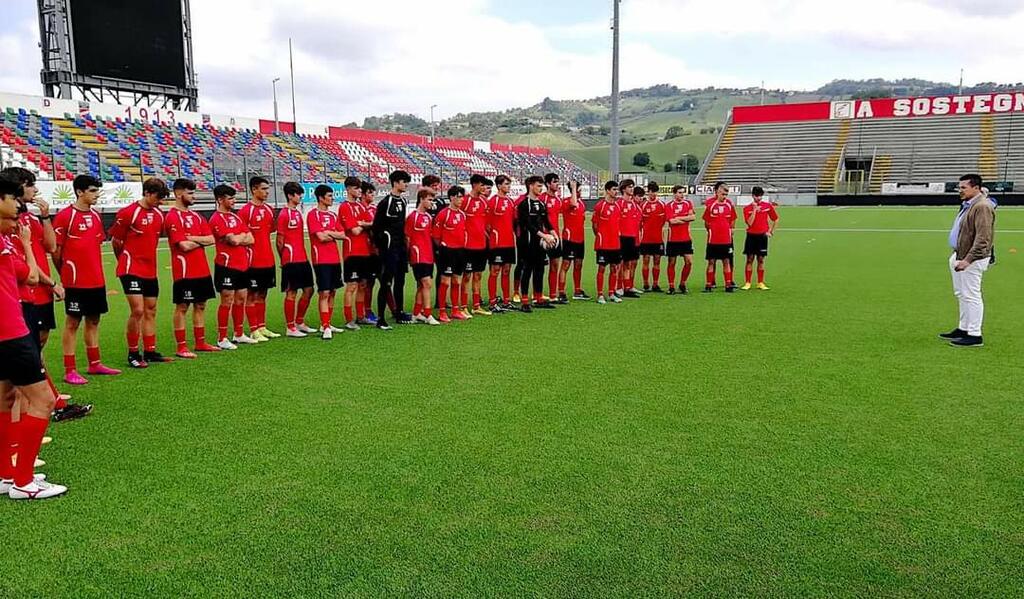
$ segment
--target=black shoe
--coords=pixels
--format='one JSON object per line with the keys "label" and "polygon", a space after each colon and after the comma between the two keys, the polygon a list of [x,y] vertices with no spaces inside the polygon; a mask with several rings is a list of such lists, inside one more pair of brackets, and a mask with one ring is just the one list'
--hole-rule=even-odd
{"label": "black shoe", "polygon": [[173,358],[164,356],[156,351],[146,351],[143,355],[145,362],[150,363],[166,363],[174,361]]}
{"label": "black shoe", "polygon": [[961,329],[957,328],[947,333],[940,333],[938,337],[945,340],[953,340],[962,338],[968,336],[967,332]]}
{"label": "black shoe", "polygon": [[651,292],[652,290],[651,286],[646,284],[644,284],[642,289],[645,293],[647,292]]}
{"label": "black shoe", "polygon": [[131,368],[142,369],[147,368],[148,364],[140,352],[129,352],[127,362],[128,360],[128,364]]}
{"label": "black shoe", "polygon": [[958,347],[983,347],[983,338],[979,336],[966,335],[962,337],[951,341],[950,345]]}
{"label": "black shoe", "polygon": [[511,302],[505,302],[502,306],[503,310],[507,312],[513,312],[519,310],[519,306]]}
{"label": "black shoe", "polygon": [[376,328],[383,331],[389,331],[393,329],[385,320],[379,319],[376,325]]}
{"label": "black shoe", "polygon": [[560,294],[555,302],[556,303],[560,305],[565,305],[569,304],[569,300],[566,294]]}
{"label": "black shoe", "polygon": [[668,295],[675,295],[676,293],[675,289],[673,288],[669,288],[667,292]]}
{"label": "black shoe", "polygon": [[531,313],[533,312],[533,308],[527,303],[523,303],[525,304],[522,304],[520,308],[519,308],[521,312],[526,313]]}
{"label": "black shoe", "polygon": [[687,285],[680,284],[678,288],[679,292],[679,293],[684,295],[688,294],[688,290],[686,286]]}
{"label": "black shoe", "polygon": [[703,290],[703,293],[712,293],[714,289],[714,287],[712,286],[705,286]]}
{"label": "black shoe", "polygon": [[[649,290],[653,293],[662,293],[663,291],[660,285],[655,285]],[[645,290],[646,292],[646,287]]]}
{"label": "black shoe", "polygon": [[91,404],[69,404],[63,408],[55,410],[51,417],[53,422],[58,422],[75,419],[82,418],[90,414],[93,408]]}
{"label": "black shoe", "polygon": [[548,301],[541,301],[534,304],[534,308],[541,309],[555,309],[556,307],[552,302]]}
{"label": "black shoe", "polygon": [[585,291],[581,290],[574,292],[573,297],[574,300],[583,301],[587,301],[593,299]]}
{"label": "black shoe", "polygon": [[397,323],[400,324],[412,324],[412,316],[404,312],[400,312],[394,316]]}
{"label": "black shoe", "polygon": [[734,284],[730,284],[725,286],[725,292],[730,293],[734,293],[737,288],[738,287]]}

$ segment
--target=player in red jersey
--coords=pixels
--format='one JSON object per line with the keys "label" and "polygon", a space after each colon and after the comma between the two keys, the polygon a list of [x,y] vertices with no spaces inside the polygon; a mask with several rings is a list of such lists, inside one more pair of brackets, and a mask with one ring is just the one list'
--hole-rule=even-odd
{"label": "player in red jersey", "polygon": [[678,257],[683,257],[684,264],[681,274],[678,291],[683,294],[688,294],[687,284],[688,278],[692,270],[693,245],[690,230],[690,223],[696,220],[696,216],[693,205],[685,196],[685,187],[678,185],[672,187],[673,199],[665,207],[665,219],[669,226],[669,235],[665,253],[668,257],[668,294],[676,294],[676,266]]}
{"label": "player in red jersey", "polygon": [[373,240],[372,223],[376,215],[377,207],[375,200],[376,187],[368,181],[363,181],[361,185],[361,197],[367,217],[371,224],[367,229],[370,237],[370,254],[367,264],[367,277],[365,285],[363,301],[366,311],[366,319],[358,324],[376,325],[378,318],[372,309],[373,303],[373,288],[381,273],[382,266],[379,253]]}
{"label": "player in red jersey", "polygon": [[77,372],[76,362],[77,333],[84,319],[85,324],[83,333],[89,366],[87,372],[96,375],[118,375],[121,371],[104,366],[100,359],[98,328],[101,316],[108,311],[101,247],[106,237],[100,215],[93,207],[99,200],[101,182],[89,175],[78,175],[71,184],[77,197],[75,203],[60,211],[53,222],[57,247],[53,260],[60,270],[61,281],[65,289],[65,307],[66,319],[62,339],[65,373],[64,379],[68,384],[81,385],[89,382]]}
{"label": "player in red jersey", "polygon": [[434,268],[432,218],[429,212],[433,204],[435,193],[432,188],[421,188],[417,193],[417,208],[406,218],[406,235],[409,245],[409,259],[417,286],[413,314],[413,322],[436,326],[442,323],[432,315],[433,307],[431,293],[433,282],[433,269]]}
{"label": "player in red jersey", "polygon": [[[66,493],[67,487],[46,482],[43,474],[34,474],[34,465],[46,431],[56,399],[48,385],[39,350],[25,321],[19,303],[19,285],[30,285],[38,282],[39,272],[32,249],[30,228],[19,226],[17,197],[23,195],[23,188],[15,179],[0,176],[0,314],[4,314],[0,321],[0,493],[6,493],[11,499],[28,500],[49,498]],[[19,418],[16,423],[13,416],[16,397],[20,397]]]}
{"label": "player in red jersey", "polygon": [[481,278],[487,264],[487,203],[488,197],[484,191],[492,186],[494,182],[480,174],[473,174],[470,179],[471,191],[463,202],[462,210],[466,218],[466,242],[464,250],[465,265],[461,283],[462,294],[460,304],[468,309],[470,296],[472,293],[472,311],[467,314],[470,318],[474,315],[489,316],[493,314],[481,305]]}
{"label": "player in red jersey", "polygon": [[641,294],[635,287],[635,271],[640,257],[638,241],[642,219],[642,213],[640,207],[640,199],[635,194],[643,195],[643,188],[637,185],[630,179],[620,182],[620,189],[621,197],[619,201],[620,213],[620,229],[622,260],[620,271],[619,284],[615,293],[621,297],[638,298]]}
{"label": "player in red jersey", "polygon": [[563,200],[560,195],[561,185],[559,176],[555,173],[548,173],[544,176],[545,190],[539,198],[545,204],[549,225],[549,230],[556,238],[558,243],[552,248],[546,251],[549,265],[548,270],[548,283],[549,295],[552,302],[558,304],[568,303],[567,298],[559,297],[559,280],[561,272],[562,253],[563,249],[560,236],[562,230],[559,221],[562,211]]}
{"label": "player in red jersey", "polygon": [[[660,284],[661,259],[665,255],[664,234],[664,229],[666,222],[666,215],[665,204],[660,201],[658,194],[660,186],[654,181],[648,183],[646,199],[640,204],[641,216],[640,253],[642,257],[643,290],[658,293],[662,292]],[[653,262],[653,280],[651,279],[652,269]]]}
{"label": "player in red jersey", "polygon": [[[249,229],[233,211],[235,203],[235,188],[220,183],[213,191],[217,205],[215,213],[211,216],[210,227],[215,239],[216,247],[214,274],[214,287],[220,298],[217,317],[218,325],[218,347],[223,350],[236,350],[238,344],[254,344],[258,342],[244,334],[243,324],[245,316],[245,308],[249,284],[248,272],[251,248],[255,240]],[[229,316],[234,322],[234,336],[229,340],[228,335]]]}
{"label": "player in red jersey", "polygon": [[743,208],[744,220],[747,226],[744,253],[746,257],[745,276],[745,283],[742,289],[747,291],[751,288],[753,264],[756,258],[757,266],[757,289],[762,290],[769,290],[764,281],[765,275],[764,265],[768,252],[768,243],[774,232],[779,218],[774,204],[763,199],[764,191],[759,185],[752,188],[753,201]]}
{"label": "player in red jersey", "polygon": [[723,182],[716,182],[715,187],[715,196],[713,201],[706,204],[703,218],[708,234],[708,240],[706,252],[707,268],[707,279],[704,292],[710,292],[714,289],[716,274],[716,261],[722,262],[725,282],[725,291],[731,293],[736,289],[733,279],[732,265],[733,247],[733,229],[737,216],[734,206],[727,196],[727,185]]}
{"label": "player in red jersey", "polygon": [[360,179],[350,175],[343,183],[347,199],[339,205],[338,216],[340,227],[346,234],[346,239],[343,244],[345,291],[343,305],[344,316],[346,323],[345,328],[349,330],[359,330],[358,320],[365,322],[366,314],[365,291],[370,269],[371,244],[369,230],[372,224],[362,200],[362,189]]}
{"label": "player in red jersey", "polygon": [[[438,289],[439,301],[443,302],[450,289],[451,305],[451,320],[468,320],[469,317],[461,303],[462,298],[461,285],[466,264],[464,251],[466,234],[466,217],[462,209],[465,193],[465,189],[458,185],[450,187],[447,193],[449,205],[440,212],[434,220],[432,234],[437,243],[436,262],[442,275],[441,284]],[[439,308],[439,320],[443,323],[450,321],[445,308]]]}
{"label": "player in red jersey", "polygon": [[[116,274],[120,280],[129,309],[126,332],[129,365],[134,368],[146,368],[149,363],[170,362],[171,358],[165,357],[156,350],[156,314],[159,291],[159,280],[157,276],[157,249],[164,222],[164,215],[159,206],[170,195],[166,183],[160,179],[150,178],[143,183],[143,198],[119,210],[109,231],[114,253],[117,258]],[[143,339],[143,354],[139,350],[140,334]]]}
{"label": "player in red jersey", "polygon": [[[506,175],[498,175],[495,179],[497,194],[488,200],[488,228],[490,255],[490,273],[488,281],[488,294],[490,301],[490,311],[502,313],[516,308],[511,302],[511,271],[517,260],[516,253],[515,223],[516,213],[515,202],[509,196],[512,180]],[[499,275],[501,279],[502,296],[497,295]]]}
{"label": "player in red jersey", "polygon": [[276,226],[276,246],[281,262],[281,290],[285,295],[283,304],[287,336],[293,338],[303,338],[316,330],[305,324],[305,316],[313,296],[313,272],[307,255],[304,219],[301,208],[304,189],[297,182],[287,182],[283,187],[287,205],[279,210]]}
{"label": "player in red jersey", "polygon": [[589,300],[590,296],[582,289],[582,278],[583,262],[585,254],[584,235],[584,228],[586,216],[586,207],[580,196],[580,184],[578,180],[568,182],[569,194],[562,203],[563,226],[561,243],[562,255],[562,262],[559,278],[559,297],[560,303],[565,303],[569,300],[566,292],[568,272],[571,266],[573,271],[574,292],[572,296],[572,300]]}
{"label": "player in red jersey", "polygon": [[[38,282],[31,287],[32,297],[26,308],[25,319],[41,354],[49,338],[50,332],[56,328],[54,301],[64,300],[64,289],[51,273],[49,260],[56,248],[56,242],[49,205],[38,193],[35,174],[23,167],[9,167],[0,172],[0,176],[6,176],[22,186],[23,192],[17,200],[19,204],[19,224],[30,231],[32,251],[38,271]],[[68,403],[72,396],[59,393],[47,370],[46,381],[56,399],[53,415],[54,422],[83,417],[91,412],[92,404],[76,404]],[[34,207],[36,213],[30,212],[30,207]]]}
{"label": "player in red jersey", "polygon": [[343,283],[341,254],[338,247],[338,242],[347,240],[337,217],[331,210],[333,203],[333,190],[328,185],[318,185],[314,191],[318,206],[307,214],[307,227],[309,234],[315,275],[319,297],[318,306],[321,323],[320,331],[322,339],[331,341],[334,333],[342,333],[345,329],[334,327],[331,323],[335,303],[336,291]]}
{"label": "player in red jersey", "polygon": [[207,343],[205,336],[205,303],[216,296],[205,248],[214,245],[215,239],[208,224],[201,214],[191,209],[195,202],[195,181],[179,178],[171,184],[175,202],[164,217],[164,230],[170,250],[173,285],[172,297],[175,308],[172,321],[177,348],[176,357],[193,360],[197,355],[189,350],[186,341],[186,319],[191,306],[195,352],[216,352],[220,349]]}
{"label": "player in red jersey", "polygon": [[[605,197],[595,205],[594,213],[592,219],[592,227],[595,234],[595,247],[598,268],[597,277],[597,303],[603,305],[610,301],[614,303],[621,303],[621,299],[614,293],[614,281],[618,281],[621,258],[620,219],[620,210],[617,193],[619,184],[614,181],[608,181],[605,185]],[[607,301],[605,298],[604,289],[606,270],[608,270],[609,291]]]}
{"label": "player in red jersey", "polygon": [[245,308],[250,330],[250,336],[258,342],[263,342],[282,336],[266,328],[266,299],[268,290],[276,287],[276,266],[271,239],[276,223],[272,209],[267,203],[270,192],[270,185],[266,178],[255,176],[249,180],[250,200],[238,212],[238,216],[253,234],[254,242],[251,248],[248,274],[249,282]]}

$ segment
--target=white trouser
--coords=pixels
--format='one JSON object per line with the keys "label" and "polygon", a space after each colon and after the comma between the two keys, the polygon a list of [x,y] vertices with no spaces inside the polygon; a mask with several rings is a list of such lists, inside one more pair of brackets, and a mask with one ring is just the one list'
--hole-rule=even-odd
{"label": "white trouser", "polygon": [[949,266],[952,277],[953,290],[959,304],[959,323],[958,328],[965,331],[972,336],[981,336],[984,311],[984,307],[982,295],[982,278],[990,263],[990,259],[986,258],[972,263],[964,270],[958,272],[954,269],[957,259],[954,251],[949,260]]}

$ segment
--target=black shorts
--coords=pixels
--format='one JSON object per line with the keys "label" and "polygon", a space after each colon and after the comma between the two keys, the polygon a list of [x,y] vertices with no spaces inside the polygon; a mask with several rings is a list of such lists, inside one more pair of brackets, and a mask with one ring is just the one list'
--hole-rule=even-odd
{"label": "black shorts", "polygon": [[706,260],[731,260],[733,255],[733,244],[712,244],[708,243],[706,247]]}
{"label": "black shorts", "polygon": [[545,254],[548,259],[561,259],[564,250],[561,242],[550,249],[544,250]]}
{"label": "black shorts", "polygon": [[38,332],[56,330],[55,310],[53,301],[45,304],[35,304],[33,307],[35,316],[37,323],[37,328]]}
{"label": "black shorts", "polygon": [[655,256],[659,257],[665,255],[665,247],[663,244],[655,243],[640,243],[639,252],[641,256]]}
{"label": "black shorts", "polygon": [[282,292],[293,291],[300,291],[307,288],[312,288],[314,284],[313,272],[309,262],[304,261],[286,264],[281,267],[281,284],[280,288]]}
{"label": "black shorts", "polygon": [[75,288],[65,288],[65,314],[72,317],[96,317],[108,312],[107,294],[105,286],[85,289]]}
{"label": "black shorts", "polygon": [[635,261],[639,259],[640,255],[636,237],[620,236],[621,256],[622,261],[625,262]]}
{"label": "black shorts", "polygon": [[744,245],[743,253],[747,256],[761,256],[763,257],[768,255],[769,238],[767,234],[747,234]]}
{"label": "black shorts", "polygon": [[402,247],[390,250],[380,257],[381,263],[381,267],[379,270],[382,276],[386,271],[390,273],[396,278],[403,276],[408,272],[408,253],[406,247]]}
{"label": "black shorts", "polygon": [[596,263],[600,266],[617,265],[621,263],[622,259],[620,250],[603,250],[597,249],[596,254],[597,259]]}
{"label": "black shorts", "polygon": [[256,268],[250,267],[247,272],[247,276],[249,281],[248,289],[254,291],[265,291],[276,287],[276,268],[272,267],[260,268]]}
{"label": "black shorts", "polygon": [[201,304],[215,297],[216,293],[213,281],[211,277],[184,278],[173,282],[172,300],[175,305],[192,304]]}
{"label": "black shorts", "polygon": [[563,251],[562,254],[563,259],[568,260],[582,260],[585,256],[585,246],[583,242],[563,241],[562,246]]}
{"label": "black shorts", "polygon": [[215,289],[218,293],[225,290],[246,290],[249,286],[249,280],[247,272],[215,264],[213,277]]}
{"label": "black shorts", "polygon": [[0,342],[0,381],[8,381],[16,387],[32,385],[46,380],[46,375],[38,348],[30,333],[22,337]]}
{"label": "black shorts", "polygon": [[432,279],[433,275],[434,265],[431,263],[415,263],[411,265],[414,278],[417,281],[424,278]]}
{"label": "black shorts", "polygon": [[673,242],[671,241],[666,244],[666,255],[669,257],[677,257],[687,255],[693,255],[693,245],[692,241]]}
{"label": "black shorts", "polygon": [[516,264],[516,250],[513,246],[506,248],[494,248],[490,250],[490,257],[489,261],[492,266],[499,266]]}
{"label": "black shorts", "polygon": [[312,266],[315,274],[317,289],[320,292],[334,291],[342,286],[342,264],[319,264]]}
{"label": "black shorts", "polygon": [[369,256],[355,256],[344,259],[344,283],[356,283],[368,280],[370,271]]}
{"label": "black shorts", "polygon": [[142,278],[132,275],[126,275],[119,277],[125,295],[140,295],[144,297],[153,298],[159,296],[159,280],[155,278]]}
{"label": "black shorts", "polygon": [[464,274],[466,265],[464,250],[460,248],[451,248],[440,246],[436,255],[438,271],[443,276],[460,276]]}
{"label": "black shorts", "polygon": [[36,306],[31,303],[21,302],[22,314],[25,323],[29,330],[29,336],[35,345],[37,350],[41,352],[42,348],[39,332],[38,321],[36,313]]}
{"label": "black shorts", "polygon": [[373,280],[378,278],[381,272],[381,261],[379,255],[373,254],[367,258],[367,271],[368,273],[367,280]]}
{"label": "black shorts", "polygon": [[488,259],[488,253],[486,249],[465,249],[463,254],[465,259],[465,268],[464,273],[481,273],[486,270]]}

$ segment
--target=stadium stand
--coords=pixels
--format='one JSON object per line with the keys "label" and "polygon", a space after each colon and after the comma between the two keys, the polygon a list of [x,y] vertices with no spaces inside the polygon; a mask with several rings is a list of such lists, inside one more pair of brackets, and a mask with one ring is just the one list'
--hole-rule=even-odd
{"label": "stadium stand", "polygon": [[[182,176],[194,179],[202,192],[226,182],[241,190],[251,174],[271,175],[273,181],[340,182],[348,175],[363,176],[383,185],[392,169],[405,169],[416,178],[428,173],[439,174],[446,180],[465,181],[474,171],[491,177],[503,172],[519,180],[533,173],[555,172],[594,185],[596,176],[545,149],[503,145],[469,140],[429,140],[421,136],[334,127],[304,127],[320,133],[296,133],[292,123],[154,110],[155,118],[130,118],[131,108],[82,103],[76,113],[55,111],[52,99],[0,94],[3,119],[0,129],[0,156],[3,166],[18,165],[34,170],[42,180],[70,180],[78,173],[87,173],[109,182],[138,181],[151,176],[169,180]],[[50,107],[46,115],[35,107]]]}
{"label": "stadium stand", "polygon": [[796,192],[882,194],[904,185],[922,187],[930,183],[933,190],[967,172],[979,172],[987,181],[1021,184],[1024,180],[1024,92],[940,98],[894,98],[735,108],[696,181],[706,184],[720,179],[745,187],[760,185],[781,191]]}

